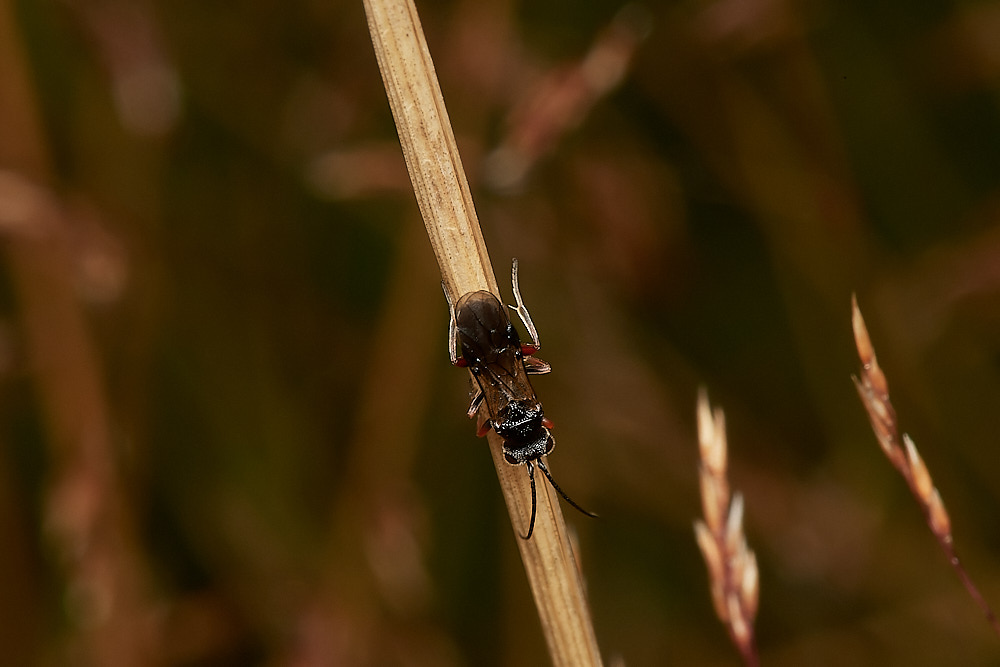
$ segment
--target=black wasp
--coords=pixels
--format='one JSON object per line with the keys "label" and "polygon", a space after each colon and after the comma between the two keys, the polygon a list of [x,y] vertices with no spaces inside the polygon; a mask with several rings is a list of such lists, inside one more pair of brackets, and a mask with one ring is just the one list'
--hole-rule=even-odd
{"label": "black wasp", "polygon": [[[456,366],[469,368],[478,385],[467,414],[473,418],[484,399],[490,416],[478,430],[477,436],[484,436],[492,427],[503,440],[503,456],[510,465],[526,464],[529,476],[532,502],[529,530],[523,539],[529,539],[533,532],[536,510],[534,471],[536,464],[560,496],[576,509],[589,516],[596,516],[579,506],[561,490],[552,477],[542,458],[553,450],[555,442],[549,430],[554,425],[545,415],[527,375],[548,373],[551,369],[549,364],[533,356],[540,348],[538,333],[519,294],[517,260],[513,259],[512,282],[516,306],[508,306],[519,315],[531,339],[531,344],[521,344],[518,334],[499,299],[491,292],[482,290],[465,294],[454,304],[444,288],[450,311],[449,348],[451,363]],[[461,351],[461,358],[456,351],[456,341]]]}

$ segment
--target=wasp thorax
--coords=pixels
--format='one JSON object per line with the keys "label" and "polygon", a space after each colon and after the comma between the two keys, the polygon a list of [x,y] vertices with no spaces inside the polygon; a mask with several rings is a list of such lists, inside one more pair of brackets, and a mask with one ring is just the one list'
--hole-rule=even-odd
{"label": "wasp thorax", "polygon": [[543,428],[543,411],[538,401],[520,400],[512,400],[502,409],[494,420],[494,428],[501,437],[521,441],[535,438]]}

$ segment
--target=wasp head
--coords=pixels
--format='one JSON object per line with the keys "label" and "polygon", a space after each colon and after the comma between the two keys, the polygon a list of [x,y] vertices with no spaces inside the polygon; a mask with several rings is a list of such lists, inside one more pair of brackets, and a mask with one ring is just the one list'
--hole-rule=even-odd
{"label": "wasp head", "polygon": [[525,400],[515,400],[508,403],[501,412],[499,419],[494,420],[494,428],[504,440],[503,452],[506,461],[513,465],[519,465],[539,458],[550,453],[554,447],[554,439],[544,423],[544,415],[539,403]]}

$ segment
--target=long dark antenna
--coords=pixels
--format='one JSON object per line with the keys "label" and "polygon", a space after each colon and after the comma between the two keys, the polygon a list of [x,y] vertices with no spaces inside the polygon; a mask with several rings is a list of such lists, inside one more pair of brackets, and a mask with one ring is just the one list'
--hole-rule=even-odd
{"label": "long dark antenna", "polygon": [[573,507],[585,515],[594,518],[598,518],[598,515],[584,509],[574,501],[564,492],[560,488],[553,478],[542,460],[538,459],[537,463],[539,468],[542,470],[549,482],[559,495]]}
{"label": "long dark antenna", "polygon": [[531,492],[532,508],[529,529],[526,535],[520,535],[521,538],[526,540],[530,538],[533,532],[536,513],[536,492],[534,476],[534,467],[536,463],[556,492],[568,503],[574,508],[585,515],[594,518],[598,518],[598,515],[583,508],[574,501],[560,488],[551,475],[543,461],[540,458],[535,461],[529,460],[525,462],[528,470]]}
{"label": "long dark antenna", "polygon": [[532,461],[528,460],[526,463],[529,475],[531,494],[531,514],[530,518],[529,529],[526,535],[519,535],[521,538],[526,540],[530,538],[532,534],[536,515],[536,492],[534,476],[534,466]]}

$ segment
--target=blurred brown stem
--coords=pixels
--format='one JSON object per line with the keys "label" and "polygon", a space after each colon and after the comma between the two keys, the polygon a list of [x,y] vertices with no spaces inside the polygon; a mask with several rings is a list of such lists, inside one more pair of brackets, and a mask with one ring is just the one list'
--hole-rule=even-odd
{"label": "blurred brown stem", "polygon": [[46,527],[61,559],[66,579],[63,593],[73,632],[69,648],[75,664],[117,666],[154,664],[149,649],[152,616],[144,598],[144,573],[138,554],[131,520],[122,492],[112,445],[110,419],[96,347],[91,340],[82,304],[76,289],[75,262],[62,211],[48,187],[51,176],[47,151],[10,3],[0,0],[0,175],[4,180],[3,210],[6,258],[19,307],[19,324],[45,424],[50,451],[51,479],[47,490]]}
{"label": "blurred brown stem", "polygon": [[[364,0],[372,40],[396,125],[413,188],[447,290],[454,298],[471,291],[486,289],[499,293],[439,85],[414,4],[409,0]],[[559,505],[548,485],[538,486],[538,515],[532,540],[517,540],[554,665],[601,665],[601,661],[582,582]],[[525,470],[508,465],[502,458],[500,438],[490,432],[489,444],[515,533],[527,523],[530,512],[530,491]]]}

